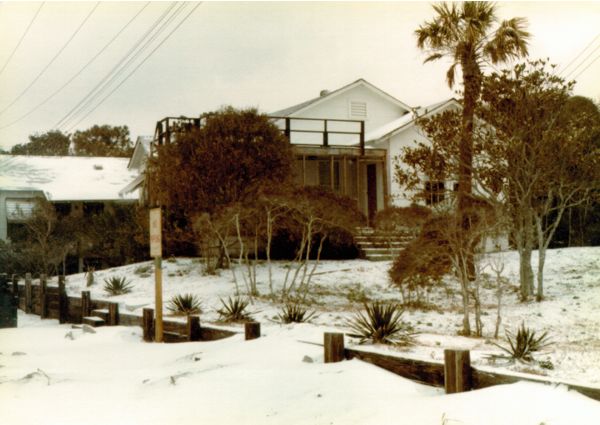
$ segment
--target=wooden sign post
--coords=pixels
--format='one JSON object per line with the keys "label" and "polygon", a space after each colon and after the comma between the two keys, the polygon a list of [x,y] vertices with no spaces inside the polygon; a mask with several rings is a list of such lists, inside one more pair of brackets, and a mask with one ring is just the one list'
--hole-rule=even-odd
{"label": "wooden sign post", "polygon": [[162,314],[163,310],[162,291],[162,225],[161,208],[154,208],[150,210],[150,255],[155,259],[155,312],[156,316],[155,323],[155,342],[163,342],[163,327]]}

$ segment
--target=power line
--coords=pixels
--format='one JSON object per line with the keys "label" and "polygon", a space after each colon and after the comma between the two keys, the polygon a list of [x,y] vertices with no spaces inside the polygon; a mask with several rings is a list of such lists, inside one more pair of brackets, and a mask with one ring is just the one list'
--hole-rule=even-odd
{"label": "power line", "polygon": [[170,38],[172,34],[180,28],[180,27],[192,14],[203,2],[198,2],[192,9],[176,26],[138,65],[128,74],[124,80],[123,80],[105,97],[91,110],[74,125],[71,129],[75,127],[82,121],[86,118],[93,112],[130,78],[162,45]]}
{"label": "power line", "polygon": [[575,79],[575,80],[593,64],[599,59],[600,59],[600,55],[599,55],[591,62],[581,71],[576,75],[572,78]]}
{"label": "power line", "polygon": [[22,35],[20,39],[8,58],[0,71],[0,75],[1,75],[18,49],[20,46],[22,42],[28,33],[30,29],[40,12],[45,2],[42,2],[38,8],[35,14],[29,23],[25,31]]}
{"label": "power line", "polygon": [[88,102],[96,96],[101,90],[101,88],[111,76],[117,73],[119,69],[144,41],[168,14],[172,10],[175,5],[176,4],[172,2],[161,15],[137,41],[117,63],[77,104],[54,125],[54,128],[59,128],[69,121],[83,109]]}
{"label": "power line", "polygon": [[146,8],[151,2],[146,2],[142,8],[123,26],[109,42],[102,47],[98,53],[94,56],[76,73],[65,83],[41,102],[26,113],[20,116],[20,117],[5,125],[0,127],[0,130],[13,125],[30,115],[53,98],[64,89],[73,81],[105,51],[131,24]]}
{"label": "power line", "polygon": [[565,75],[565,78],[569,78],[567,77],[572,74],[580,68],[592,55],[593,54],[600,49],[600,43],[596,48],[589,52],[587,56],[571,71]]}
{"label": "power line", "polygon": [[558,72],[563,73],[573,64],[573,63],[577,61],[582,54],[600,37],[600,33],[598,33],[592,41],[586,45],[584,49],[580,51],[580,53],[573,59],[561,70]]}
{"label": "power line", "polygon": [[[96,99],[103,95],[103,93],[110,89],[110,86],[114,84],[118,79],[138,58],[151,44],[158,37],[183,10],[186,6],[186,3],[178,2],[179,3],[178,7],[171,15],[161,22],[159,26],[151,28],[154,32],[149,39],[145,40],[143,44],[126,62],[115,74],[111,76],[104,86],[87,101],[74,116],[70,118],[71,121],[76,120],[75,115],[81,115],[85,114],[85,110],[89,108],[96,109],[92,105]],[[71,126],[72,129],[75,126]]]}
{"label": "power line", "polygon": [[26,94],[29,90],[39,79],[47,70],[62,53],[75,37],[83,27],[88,20],[97,8],[101,2],[97,2],[93,8],[88,14],[79,26],[66,42],[50,61],[34,79],[10,104],[0,111],[0,115],[1,115],[19,100],[22,96]]}

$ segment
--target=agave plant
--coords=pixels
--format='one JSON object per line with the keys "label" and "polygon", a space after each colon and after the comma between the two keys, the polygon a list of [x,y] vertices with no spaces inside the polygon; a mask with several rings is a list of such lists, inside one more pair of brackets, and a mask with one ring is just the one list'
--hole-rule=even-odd
{"label": "agave plant", "polygon": [[278,321],[285,324],[294,323],[300,323],[307,322],[312,318],[316,317],[316,311],[310,311],[299,303],[287,303],[282,307],[280,312],[277,315]]}
{"label": "agave plant", "polygon": [[104,291],[113,296],[116,295],[120,295],[130,293],[133,287],[130,281],[129,281],[124,277],[112,276],[112,277],[104,279]]}
{"label": "agave plant", "polygon": [[553,343],[549,340],[547,332],[543,332],[542,334],[537,336],[535,331],[525,326],[523,322],[521,325],[518,329],[516,335],[508,330],[506,330],[506,337],[510,347],[505,347],[501,345],[493,343],[498,347],[504,351],[513,359],[528,362],[533,361],[533,353],[540,351]]}
{"label": "agave plant", "polygon": [[414,343],[414,332],[410,332],[410,328],[402,319],[403,310],[401,306],[397,304],[387,304],[380,302],[375,302],[370,304],[364,304],[365,312],[358,312],[347,323],[354,333],[350,333],[349,335],[360,339],[360,344],[370,341],[374,343],[378,343],[400,345],[410,345]]}
{"label": "agave plant", "polygon": [[201,304],[200,300],[197,295],[188,293],[186,294],[179,294],[172,297],[167,305],[167,309],[174,314],[179,315],[188,315],[197,314],[201,313]]}
{"label": "agave plant", "polygon": [[252,320],[251,314],[247,310],[249,304],[249,300],[238,296],[233,298],[229,297],[227,301],[220,299],[223,306],[222,308],[217,310],[218,313],[222,319],[222,320],[230,322]]}

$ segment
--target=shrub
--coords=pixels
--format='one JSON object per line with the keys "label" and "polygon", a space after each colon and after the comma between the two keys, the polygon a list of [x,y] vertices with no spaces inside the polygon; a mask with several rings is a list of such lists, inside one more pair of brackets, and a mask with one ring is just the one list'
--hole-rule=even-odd
{"label": "shrub", "polygon": [[422,297],[423,293],[428,291],[435,285],[440,283],[444,275],[451,271],[451,262],[448,253],[448,242],[444,235],[444,230],[450,225],[447,216],[441,215],[429,219],[422,226],[418,238],[409,243],[403,251],[397,257],[388,273],[394,286],[396,286],[401,290],[403,298],[405,304],[418,303],[423,301]]}
{"label": "shrub", "polygon": [[278,321],[285,324],[294,323],[302,323],[310,321],[312,318],[316,317],[316,311],[310,311],[305,307],[298,303],[286,303],[281,309],[277,316]]}
{"label": "shrub", "polygon": [[365,312],[357,312],[348,324],[354,333],[348,335],[359,338],[361,344],[367,341],[378,343],[398,345],[410,345],[414,343],[414,333],[410,332],[409,326],[401,320],[403,312],[402,308],[397,304],[385,304],[381,302],[377,302],[370,304],[364,304]]}
{"label": "shrub", "polygon": [[144,264],[146,265],[141,265],[135,268],[134,273],[135,274],[143,276],[151,274],[152,270],[152,266],[148,264]]}
{"label": "shrub", "polygon": [[513,359],[528,362],[533,361],[533,353],[540,351],[553,343],[548,338],[547,332],[543,332],[541,335],[537,336],[535,331],[527,327],[526,328],[523,322],[518,329],[516,335],[506,329],[506,337],[510,347],[505,347],[501,345],[493,343],[507,353]]}
{"label": "shrub", "polygon": [[378,212],[375,217],[375,228],[380,231],[389,232],[407,231],[416,235],[425,222],[430,219],[432,212],[429,208],[415,204],[408,207],[388,207]]}
{"label": "shrub", "polygon": [[112,277],[104,279],[104,291],[113,296],[118,295],[126,294],[131,292],[133,286],[130,281],[123,277],[112,276]]}
{"label": "shrub", "polygon": [[222,308],[217,310],[217,311],[221,318],[225,321],[231,322],[251,320],[252,319],[251,314],[247,310],[249,304],[249,300],[238,296],[233,298],[229,297],[227,301],[220,299],[223,306]]}
{"label": "shrub", "polygon": [[192,294],[188,293],[189,294],[179,294],[172,297],[167,305],[167,309],[174,314],[179,315],[188,315],[197,314],[201,313],[201,304],[200,300],[197,295]]}

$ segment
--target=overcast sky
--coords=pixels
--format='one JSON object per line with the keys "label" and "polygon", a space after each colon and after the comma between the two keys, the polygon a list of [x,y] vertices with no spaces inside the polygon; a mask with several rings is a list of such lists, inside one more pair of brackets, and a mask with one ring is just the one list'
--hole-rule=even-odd
{"label": "overcast sky", "polygon": [[[156,121],[166,116],[195,115],[227,105],[256,107],[263,112],[271,112],[317,96],[322,89],[335,89],[362,77],[411,106],[424,106],[452,96],[444,80],[448,62],[423,64],[424,54],[416,48],[414,30],[433,15],[430,2],[371,3],[209,2],[179,5],[167,2],[70,2],[47,2],[43,4],[34,2],[0,2],[0,147],[6,149],[15,144],[27,142],[27,136],[57,128],[70,132],[97,124],[128,125],[133,140],[139,135],[152,135]],[[563,70],[591,43],[590,47],[563,72],[571,79],[579,74],[575,93],[600,100],[600,58],[600,33],[600,2],[537,2],[533,3],[499,2],[499,18],[527,17],[533,38],[530,44],[530,58],[549,58]],[[97,86],[96,95],[80,114],[68,115]],[[118,65],[137,45],[147,47],[129,62]],[[97,93],[112,69],[121,70],[104,91]],[[160,43],[164,43],[135,72],[131,73]],[[189,17],[167,40],[163,41],[190,12]],[[156,24],[166,12],[166,25]],[[86,68],[61,90],[87,63]],[[108,44],[123,29],[119,36]]]}

